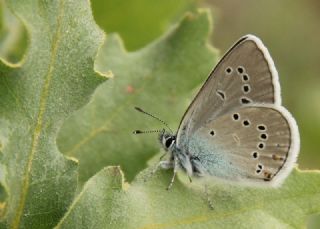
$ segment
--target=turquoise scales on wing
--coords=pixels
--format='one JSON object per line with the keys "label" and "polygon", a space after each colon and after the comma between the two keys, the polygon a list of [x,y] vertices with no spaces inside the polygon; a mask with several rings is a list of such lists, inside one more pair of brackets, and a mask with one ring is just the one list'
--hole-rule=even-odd
{"label": "turquoise scales on wing", "polygon": [[[261,106],[255,106],[247,105],[222,116],[208,123],[196,131],[191,138],[186,150],[195,158],[199,161],[201,172],[224,179],[236,181],[261,182],[270,180],[281,170],[289,149],[291,141],[290,137],[291,135],[285,115],[285,111],[281,112],[267,105]],[[259,129],[260,125],[266,126],[264,130]],[[235,119],[233,114],[237,114],[239,118]],[[261,165],[264,168],[260,169]]]}

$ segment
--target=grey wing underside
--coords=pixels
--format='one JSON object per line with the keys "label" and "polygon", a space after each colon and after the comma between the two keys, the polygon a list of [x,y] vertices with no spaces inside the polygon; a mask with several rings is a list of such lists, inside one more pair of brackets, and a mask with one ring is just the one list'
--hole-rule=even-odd
{"label": "grey wing underside", "polygon": [[[255,104],[254,106],[248,105],[229,112],[208,123],[196,131],[192,136],[188,145],[188,151],[204,173],[227,180],[240,181],[246,183],[256,184],[260,182],[269,185],[275,186],[279,185],[292,169],[298,153],[299,147],[299,139],[297,126],[294,120],[285,108],[272,105],[261,105]],[[226,129],[226,122],[228,126]]]}
{"label": "grey wing underside", "polygon": [[250,103],[281,104],[280,93],[280,87],[278,81],[278,75],[271,58],[267,50],[259,39],[251,35],[247,35],[241,39],[229,50],[211,73],[203,86],[187,110],[180,124],[177,134],[177,146],[181,148],[187,145],[191,134],[197,130],[202,125],[228,112],[232,109]]}

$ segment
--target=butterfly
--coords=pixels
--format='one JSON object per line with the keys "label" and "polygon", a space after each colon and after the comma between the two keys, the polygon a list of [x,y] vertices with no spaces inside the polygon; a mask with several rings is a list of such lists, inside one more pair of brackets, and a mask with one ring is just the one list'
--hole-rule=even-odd
{"label": "butterfly", "polygon": [[[225,181],[238,182],[250,185],[278,187],[283,182],[293,168],[299,152],[300,142],[298,127],[293,117],[281,104],[280,86],[277,71],[273,61],[268,51],[259,38],[253,35],[246,35],[239,39],[222,58],[213,70],[187,109],[181,121],[176,134],[166,130],[160,131],[159,138],[163,147],[169,154],[169,160],[159,162],[159,167],[166,169],[173,169],[173,176],[169,185],[168,189],[172,186],[176,174],[179,168],[185,171],[190,178],[194,176],[211,176]],[[153,117],[159,119],[137,107],[136,109]],[[144,131],[135,131],[136,134]]]}

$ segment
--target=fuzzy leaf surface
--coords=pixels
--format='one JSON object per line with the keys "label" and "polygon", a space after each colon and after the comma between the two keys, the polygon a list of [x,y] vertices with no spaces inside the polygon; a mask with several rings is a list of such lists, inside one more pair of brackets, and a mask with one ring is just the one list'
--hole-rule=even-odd
{"label": "fuzzy leaf surface", "polygon": [[90,6],[88,1],[67,1],[63,0],[55,1],[22,1],[8,0],[7,5],[24,25],[28,34],[29,39],[27,51],[22,61],[14,65],[4,61],[0,61],[0,148],[1,154],[0,181],[7,194],[6,202],[1,204],[2,226],[9,228],[50,228],[57,223],[73,199],[77,184],[77,162],[73,159],[66,159],[58,150],[56,143],[56,136],[64,119],[74,111],[88,102],[90,96],[98,85],[104,81],[106,77],[96,73],[93,69],[94,60],[98,49],[104,38],[104,34],[96,25],[91,14]]}
{"label": "fuzzy leaf surface", "polygon": [[320,175],[319,171],[300,171],[295,169],[281,188],[253,188],[217,182],[213,178],[209,184],[209,195],[215,209],[210,209],[206,200],[207,196],[204,194],[203,185],[188,182],[187,178],[176,182],[170,191],[165,190],[172,175],[172,171],[161,171],[144,183],[144,178],[152,171],[149,169],[141,173],[130,186],[124,182],[120,167],[108,167],[101,171],[88,181],[73,203],[65,216],[60,222],[57,228],[107,228],[120,229],[124,228],[133,229],[171,229],[234,228],[303,228],[308,215],[320,212]]}

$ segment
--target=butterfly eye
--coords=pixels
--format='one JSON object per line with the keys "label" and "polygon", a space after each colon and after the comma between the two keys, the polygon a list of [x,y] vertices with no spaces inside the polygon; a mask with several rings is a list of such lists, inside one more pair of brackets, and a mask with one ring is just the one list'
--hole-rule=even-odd
{"label": "butterfly eye", "polygon": [[170,137],[166,139],[165,142],[165,147],[168,148],[170,147],[173,141],[173,139],[174,138]]}
{"label": "butterfly eye", "polygon": [[211,130],[210,133],[211,136],[214,136],[215,134],[214,130]]}

